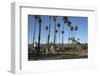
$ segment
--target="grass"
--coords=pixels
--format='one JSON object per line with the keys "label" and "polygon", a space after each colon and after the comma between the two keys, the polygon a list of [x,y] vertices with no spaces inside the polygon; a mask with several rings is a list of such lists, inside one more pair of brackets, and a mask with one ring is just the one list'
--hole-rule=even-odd
{"label": "grass", "polygon": [[84,58],[88,58],[88,54],[87,50],[69,50],[71,51],[67,51],[55,53],[53,54],[54,53],[46,54],[45,53],[40,55],[41,56],[36,56],[32,54],[30,55],[29,56],[29,61],[36,60],[52,60],[65,59],[73,59]]}

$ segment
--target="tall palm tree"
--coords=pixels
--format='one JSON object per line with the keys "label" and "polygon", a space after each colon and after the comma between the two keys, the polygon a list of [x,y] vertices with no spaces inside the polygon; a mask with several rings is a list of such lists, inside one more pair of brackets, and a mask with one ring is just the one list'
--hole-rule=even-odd
{"label": "tall palm tree", "polygon": [[63,18],[63,22],[62,33],[62,51],[63,49],[63,40],[64,28],[64,24],[67,24],[68,22],[68,17],[64,16]]}
{"label": "tall palm tree", "polygon": [[46,34],[46,55],[48,51],[48,26],[45,26]]}
{"label": "tall palm tree", "polygon": [[71,41],[73,41],[73,35],[74,27],[72,26],[70,26],[71,34]]}
{"label": "tall palm tree", "polygon": [[61,26],[59,22],[57,25],[58,26],[59,38],[59,48],[60,46],[60,26]]}
{"label": "tall palm tree", "polygon": [[55,16],[53,17],[54,23],[54,49],[55,51],[55,47],[56,35],[57,30],[56,27],[57,16]]}
{"label": "tall palm tree", "polygon": [[64,30],[61,31],[62,35],[62,49],[63,47],[63,38]]}
{"label": "tall palm tree", "polygon": [[41,25],[42,19],[41,21],[41,16],[39,16],[38,19],[39,26],[39,30],[38,41],[38,49],[37,56],[41,55],[40,54],[40,44],[41,32]]}
{"label": "tall palm tree", "polygon": [[48,26],[45,26],[46,34],[46,42],[48,45],[48,37],[47,39],[48,33]]}
{"label": "tall palm tree", "polygon": [[[71,29],[70,31],[71,27],[71,23],[72,25],[71,21],[68,21],[67,25],[68,24],[69,31],[68,29],[69,33],[68,42],[71,40],[70,33]],[[72,28],[73,28],[73,27],[72,26]]]}
{"label": "tall palm tree", "polygon": [[[57,36],[58,31],[56,28],[55,33]],[[57,39],[56,37],[55,42],[56,44]]]}
{"label": "tall palm tree", "polygon": [[48,28],[49,31],[48,36],[48,49],[49,51],[49,46],[50,38],[50,34],[51,22],[51,16],[49,16]]}
{"label": "tall palm tree", "polygon": [[49,29],[48,40],[48,51],[49,49],[49,44],[50,38],[50,34],[51,22],[51,16],[49,16],[49,22],[48,26],[49,24]]}
{"label": "tall palm tree", "polygon": [[38,16],[36,16],[38,15],[34,16],[35,20],[34,30],[33,37],[33,48],[34,46],[35,37],[36,25],[38,23],[36,23]]}
{"label": "tall palm tree", "polygon": [[[77,29],[78,31],[78,26],[76,25],[75,24],[74,31],[75,29],[74,36],[75,37],[77,36],[75,36],[76,34]],[[76,39],[77,38],[75,38],[75,39]]]}

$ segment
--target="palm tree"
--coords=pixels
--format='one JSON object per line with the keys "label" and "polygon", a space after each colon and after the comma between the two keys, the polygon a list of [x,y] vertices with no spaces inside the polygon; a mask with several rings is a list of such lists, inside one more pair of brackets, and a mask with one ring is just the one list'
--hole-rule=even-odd
{"label": "palm tree", "polygon": [[49,49],[49,44],[50,38],[50,34],[51,22],[51,16],[49,16],[49,29],[48,40],[48,51]]}
{"label": "palm tree", "polygon": [[63,46],[63,38],[64,30],[61,31],[62,35],[62,48]]}
{"label": "palm tree", "polygon": [[63,23],[68,23],[68,17],[65,17],[64,15],[63,19]]}
{"label": "palm tree", "polygon": [[[72,21],[69,21],[68,17],[63,17],[63,22],[64,24],[67,23],[68,24],[69,32],[68,43],[70,40],[70,28],[72,23],[70,22]],[[64,27],[63,25],[63,30],[64,28]],[[62,36],[63,36],[63,35],[62,34]]]}
{"label": "palm tree", "polygon": [[46,55],[48,52],[48,26],[45,26],[46,34]]}
{"label": "palm tree", "polygon": [[79,42],[79,37],[77,40],[78,44]]}
{"label": "palm tree", "polygon": [[75,24],[74,31],[75,29],[74,36],[75,38],[76,32],[78,30],[78,26],[76,25]]}
{"label": "palm tree", "polygon": [[[45,26],[46,33],[46,37],[47,37],[48,33],[48,26]],[[47,41],[46,43],[48,44],[48,38],[46,38],[46,42]]]}
{"label": "palm tree", "polygon": [[42,19],[41,21],[41,16],[39,16],[38,19],[39,26],[39,30],[38,41],[38,49],[37,56],[41,55],[40,54],[40,44],[41,32],[41,25]]}
{"label": "palm tree", "polygon": [[54,51],[55,49],[55,45],[56,35],[57,29],[56,31],[56,26],[57,16],[55,16],[53,17],[54,23]]}
{"label": "palm tree", "polygon": [[[71,39],[70,34],[71,29],[70,31],[71,27],[71,23],[72,25],[71,21],[68,21],[68,24],[69,32],[68,43]],[[72,26],[72,28],[73,28],[73,27]]]}
{"label": "palm tree", "polygon": [[57,24],[59,31],[59,48],[60,46],[60,25],[61,27],[60,23]]}
{"label": "palm tree", "polygon": [[36,26],[36,22],[38,17],[37,15],[33,17],[35,18],[35,23],[33,36],[33,46],[34,48],[34,44],[35,36]]}
{"label": "palm tree", "polygon": [[70,26],[71,34],[71,41],[73,41],[73,35],[74,27],[72,26]]}
{"label": "palm tree", "polygon": [[[55,34],[59,33],[58,32],[57,28],[55,31]],[[56,38],[55,42],[55,44],[57,40]]]}

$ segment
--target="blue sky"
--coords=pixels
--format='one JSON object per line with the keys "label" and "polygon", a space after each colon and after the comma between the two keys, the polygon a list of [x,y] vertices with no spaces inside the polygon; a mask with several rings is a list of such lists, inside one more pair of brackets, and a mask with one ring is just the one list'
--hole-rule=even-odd
{"label": "blue sky", "polygon": [[[75,36],[77,40],[79,38],[81,40],[78,40],[82,43],[87,43],[88,41],[88,17],[80,17],[76,16],[78,17],[74,16],[67,16],[73,25],[78,25],[79,29],[77,30]],[[28,15],[28,42],[29,44],[33,43],[33,34],[35,23],[34,15]],[[47,40],[47,33],[49,33],[45,30],[45,26],[48,26],[49,18],[49,16],[41,16],[42,21],[41,26],[42,26],[41,29],[41,38],[40,43],[45,43],[47,42],[46,38]],[[54,26],[53,15],[51,18],[51,27],[50,31],[51,30],[50,34],[51,38],[50,36],[50,42],[53,42],[54,38]],[[68,43],[68,35],[69,37],[68,32],[68,28],[67,23],[64,27],[64,33],[65,31],[64,36],[64,43]],[[61,25],[60,30],[61,32],[62,28],[63,22],[62,20],[62,16],[57,16],[57,23],[60,23]],[[35,39],[36,43],[38,40],[38,31],[39,25],[37,21],[36,30]],[[56,36],[57,36],[56,44],[57,43],[59,43],[59,33],[58,32]],[[60,44],[62,40],[62,36],[60,31],[60,42]]]}

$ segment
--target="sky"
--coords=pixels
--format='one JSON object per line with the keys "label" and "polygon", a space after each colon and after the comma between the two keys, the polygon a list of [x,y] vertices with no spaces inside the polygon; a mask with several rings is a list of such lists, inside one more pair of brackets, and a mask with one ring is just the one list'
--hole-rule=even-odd
{"label": "sky", "polygon": [[[88,43],[88,17],[84,17],[74,16],[67,16],[70,21],[71,21],[72,25],[72,26],[77,25],[78,25],[78,29],[75,33],[75,38],[78,39],[79,37],[79,41],[82,43]],[[47,38],[48,32],[49,31],[45,30],[45,26],[48,26],[49,20],[49,16],[45,16],[41,15],[42,22],[41,25],[41,38],[40,43],[44,44],[47,43]],[[34,16],[36,15],[28,15],[28,43],[31,44],[33,43],[34,29],[35,24],[35,20]],[[57,25],[59,22],[61,26],[60,27],[60,31],[59,30],[58,33],[56,35],[56,43],[59,43],[59,32],[60,32],[60,43],[62,43],[62,37],[61,30],[62,32],[63,21],[62,20],[63,16],[57,16]],[[68,32],[69,29],[67,24],[64,24],[64,36],[63,34],[64,38],[64,43],[68,43],[69,30]],[[51,16],[51,25],[50,32],[51,30],[50,35],[50,42],[53,42],[54,38],[54,25],[53,16]],[[34,30],[36,30],[35,33],[35,42],[38,42],[39,26],[38,21],[37,19],[36,29]],[[58,30],[58,27],[57,28]],[[74,36],[74,33],[73,34]]]}

